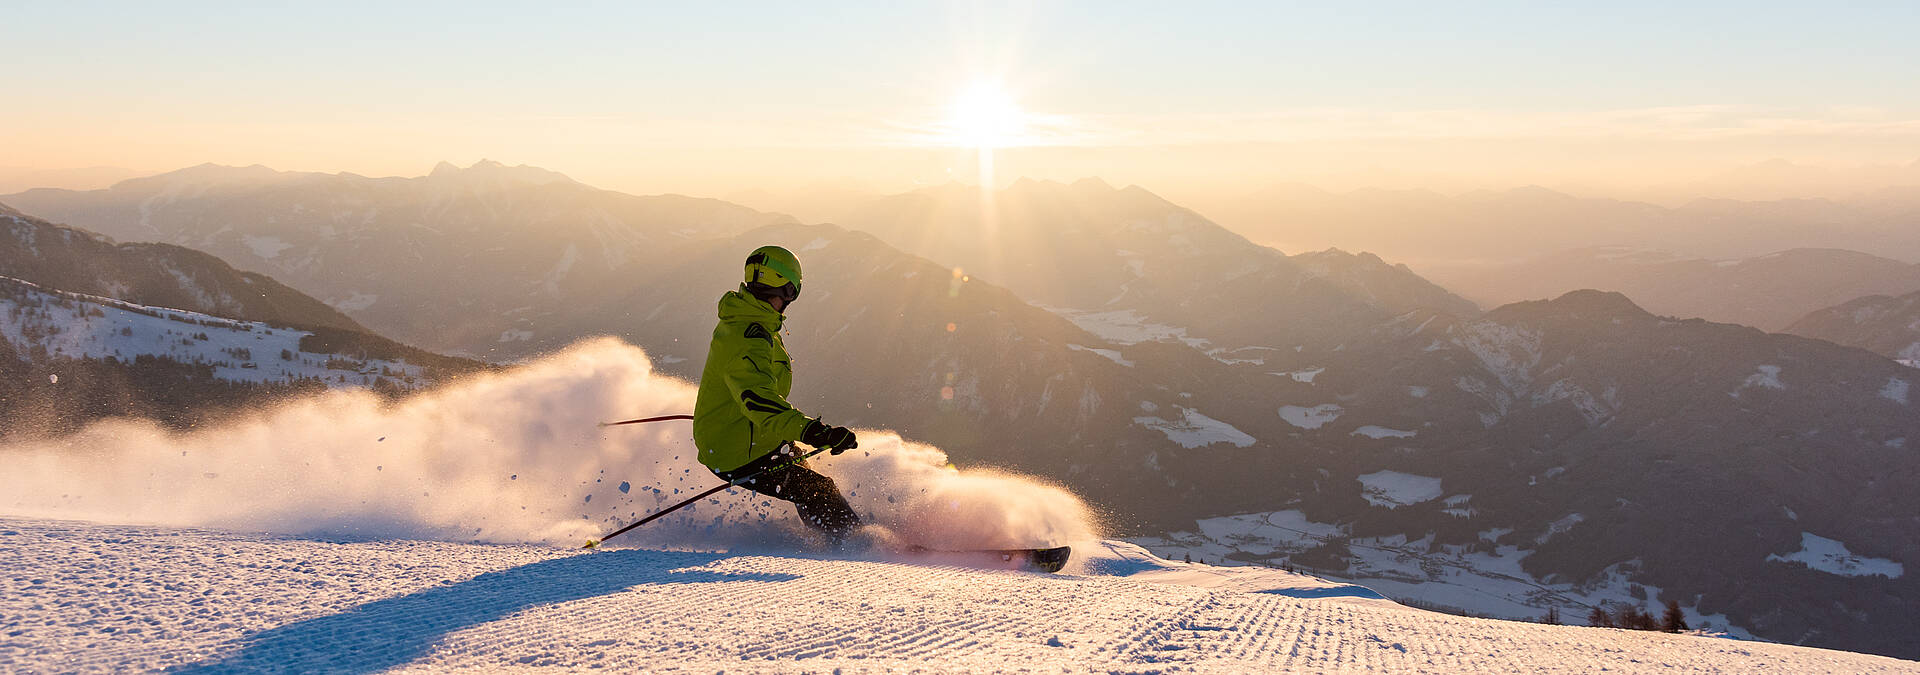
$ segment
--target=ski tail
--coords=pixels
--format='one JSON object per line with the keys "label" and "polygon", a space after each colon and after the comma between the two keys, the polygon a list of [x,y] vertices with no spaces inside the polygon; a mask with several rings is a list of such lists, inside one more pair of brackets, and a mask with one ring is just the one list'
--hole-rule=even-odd
{"label": "ski tail", "polygon": [[902,552],[912,555],[941,559],[954,558],[961,560],[984,558],[1030,570],[1046,573],[1057,573],[1071,558],[1071,548],[1067,546],[1040,548],[1005,549],[951,550],[932,549],[915,545],[906,547]]}
{"label": "ski tail", "polygon": [[1027,566],[1039,571],[1047,573],[1056,573],[1065,566],[1071,556],[1071,549],[1068,545],[1050,548],[1034,549],[1026,549],[1019,551],[1026,554]]}

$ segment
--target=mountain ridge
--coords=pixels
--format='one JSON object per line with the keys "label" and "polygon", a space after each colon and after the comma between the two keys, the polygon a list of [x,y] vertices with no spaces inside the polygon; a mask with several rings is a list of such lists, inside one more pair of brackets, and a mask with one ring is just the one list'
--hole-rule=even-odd
{"label": "mountain ridge", "polygon": [[41,220],[0,204],[0,218],[6,218],[0,238],[0,275],[24,278],[65,290],[112,297],[142,304],[167,306],[245,319],[366,332],[365,328],[338,311],[317,302],[267,276],[235,270],[217,257],[192,249],[164,244],[118,243],[102,235]]}
{"label": "mountain ridge", "polygon": [[1920,290],[1903,295],[1870,295],[1809,313],[1786,328],[1785,332],[1863,349],[1913,365],[1920,364]]}
{"label": "mountain ridge", "polygon": [[[509,360],[527,356],[519,336],[542,317],[525,313],[557,297],[609,284],[618,270],[630,262],[694,238],[787,220],[715,200],[676,196],[640,197],[589,187],[543,169],[486,163],[415,178],[368,178],[347,174],[301,174],[204,166],[95,192],[34,191],[8,197],[16,205],[119,238],[166,242],[211,252],[244,268],[287,280],[379,332],[438,351]],[[204,182],[205,177],[235,171],[247,178],[234,183]]]}
{"label": "mountain ridge", "polygon": [[1425,273],[1481,303],[1500,304],[1556,295],[1582,287],[1621,291],[1658,314],[1749,325],[1777,332],[1810,312],[1865,295],[1920,291],[1920,265],[1847,249],[1808,247],[1788,249],[1751,257],[1719,260],[1687,257],[1666,251],[1615,246],[1574,249],[1510,264],[1429,267]]}

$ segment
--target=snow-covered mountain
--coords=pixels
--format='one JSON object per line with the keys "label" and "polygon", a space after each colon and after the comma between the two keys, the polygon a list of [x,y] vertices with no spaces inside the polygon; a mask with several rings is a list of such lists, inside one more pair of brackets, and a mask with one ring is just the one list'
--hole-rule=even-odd
{"label": "snow-covered mountain", "polygon": [[[1586,291],[1551,301],[1511,305],[1474,320],[1413,312],[1335,350],[1306,351],[1264,364],[1273,383],[1265,391],[1198,392],[1191,405],[1263,441],[1249,450],[1210,450],[1215,466],[1238,466],[1237,479],[1216,479],[1183,498],[1212,499],[1223,515],[1293,510],[1296,527],[1207,536],[1205,523],[1157,544],[1214,558],[1237,550],[1242,560],[1309,567],[1352,578],[1439,581],[1447,586],[1389,586],[1388,594],[1489,613],[1497,606],[1459,601],[1458,594],[1545,606],[1514,584],[1596,592],[1607,586],[1672,598],[1772,638],[1892,653],[1913,653],[1907,603],[1920,586],[1898,565],[1912,565],[1920,537],[1903,516],[1920,508],[1897,477],[1920,471],[1909,446],[1920,433],[1911,387],[1920,375],[1883,358],[1822,342],[1731,325],[1657,318],[1617,295]],[[1841,543],[1852,556],[1894,563],[1889,575],[1849,574],[1841,566],[1795,564],[1809,534]],[[1256,506],[1257,496],[1230,503],[1222,496],[1283,495],[1284,508]],[[1230,382],[1230,374],[1202,372],[1194,380]],[[1368,561],[1381,548],[1398,566]],[[1162,466],[1181,466],[1191,460],[1162,458]]]}
{"label": "snow-covered mountain", "polygon": [[442,162],[430,175],[412,178],[369,178],[355,175],[282,172],[259,166],[239,168],[206,165],[123,182],[103,191],[32,190],[0,199],[35,214],[125,240],[166,242],[209,252],[246,269],[266,273],[323,300],[376,331],[429,349],[503,359],[523,357],[526,332],[508,328],[517,320],[538,319],[555,308],[592,299],[634,263],[649,262],[689,239],[722,236],[785,219],[715,200],[672,196],[639,197],[591,188],[548,170],[483,161],[464,169]]}
{"label": "snow-covered mountain", "polygon": [[164,244],[117,243],[96,233],[53,224],[0,204],[0,275],[29,280],[51,288],[115,298],[131,302],[275,324],[321,327],[363,332],[364,328],[340,312],[264,275],[235,270],[224,261],[200,251]]}
{"label": "snow-covered mountain", "polygon": [[849,559],[747,551],[724,553],[624,549],[590,553],[530,545],[479,545],[401,540],[342,542],[146,526],[113,526],[11,518],[0,520],[0,546],[10,553],[10,573],[0,577],[0,668],[21,672],[443,671],[782,672],[1445,672],[1466,673],[1627,671],[1853,673],[1917,673],[1920,664],[1881,657],[1722,638],[1466,618],[1395,605],[1365,590],[1274,570],[1254,571],[1162,560],[1112,540],[1083,547],[1083,560],[1070,574],[1044,575],[868,557]]}
{"label": "snow-covered mountain", "polygon": [[292,394],[332,388],[363,388],[389,394],[409,393],[482,368],[480,363],[438,356],[367,334],[327,327],[297,327],[260,321],[247,321],[58,290],[0,275],[0,373],[7,375],[0,387],[0,414],[9,424],[0,434],[63,431],[100,417],[150,418],[182,426],[197,424],[226,409],[259,404]]}
{"label": "snow-covered mountain", "polygon": [[1787,327],[1785,332],[1824,340],[1869,350],[1901,361],[1911,366],[1920,367],[1920,290],[1896,297],[1881,295],[1863,297],[1832,307],[1813,312]]}
{"label": "snow-covered mountain", "polygon": [[335,388],[365,388],[399,395],[484,368],[483,364],[431,354],[370,334],[343,314],[262,274],[239,272],[209,254],[166,244],[117,244],[98,234],[49,223],[0,205],[0,374],[0,414],[7,422],[0,435],[65,431],[102,417],[144,417],[183,427],[201,423],[213,416],[298,393]]}
{"label": "snow-covered mountain", "polygon": [[1721,260],[1689,259],[1670,253],[1623,247],[1601,247],[1567,251],[1510,264],[1429,266],[1423,273],[1449,288],[1488,306],[1555,297],[1574,290],[1591,289],[1621,292],[1656,314],[1754,326],[1769,331],[1779,331],[1808,313],[1866,295],[1907,293],[1920,289],[1920,266],[1859,252],[1830,249],[1794,249],[1751,258]]}

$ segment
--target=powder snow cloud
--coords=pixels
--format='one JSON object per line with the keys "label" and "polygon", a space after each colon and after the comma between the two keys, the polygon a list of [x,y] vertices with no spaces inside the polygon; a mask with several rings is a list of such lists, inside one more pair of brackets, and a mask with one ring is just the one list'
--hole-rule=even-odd
{"label": "powder snow cloud", "polygon": [[[366,392],[336,391],[301,398],[212,427],[177,433],[140,419],[103,421],[71,436],[0,446],[0,511],[13,514],[110,522],[184,525],[295,534],[574,544],[719,483],[695,460],[686,422],[600,428],[598,422],[691,410],[696,387],[655,372],[644,351],[611,338],[589,340],[506,372],[480,375],[394,403]],[[1019,476],[952,469],[943,451],[884,431],[861,430],[861,449],[816,462],[822,471],[837,478],[861,515],[910,541],[937,548],[1023,546],[1087,540],[1095,535],[1086,506],[1068,491]],[[804,535],[791,506],[735,488],[624,536],[625,544],[701,548],[788,546]]]}

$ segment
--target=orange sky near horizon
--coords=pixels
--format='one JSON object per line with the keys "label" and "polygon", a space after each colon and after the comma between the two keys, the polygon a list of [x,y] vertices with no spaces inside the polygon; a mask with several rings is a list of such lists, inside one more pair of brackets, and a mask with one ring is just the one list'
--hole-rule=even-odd
{"label": "orange sky near horizon", "polygon": [[1540,185],[1587,195],[1683,199],[1688,185],[1775,158],[1828,168],[1871,190],[1876,167],[1907,167],[1920,159],[1920,90],[1902,86],[1920,50],[1902,27],[1920,24],[1920,6],[1889,1],[1828,8],[1683,6],[1635,1],[1594,10],[1503,1],[1453,9],[1397,0],[1345,9],[1301,3],[1158,5],[1061,1],[877,5],[678,7],[489,5],[456,12],[430,6],[165,8],[140,4],[45,4],[16,8],[21,26],[0,81],[14,103],[0,108],[0,178],[103,165],[152,174],[205,162],[368,175],[421,175],[442,159],[465,166],[481,158],[550,168],[597,186],[634,193],[721,196],[753,188],[787,192],[829,185],[883,194],[934,183],[983,181],[977,144],[992,136],[993,184],[1024,177],[1138,184],[1174,198],[1213,199],[1298,182],[1336,190],[1373,187],[1458,191]]}

